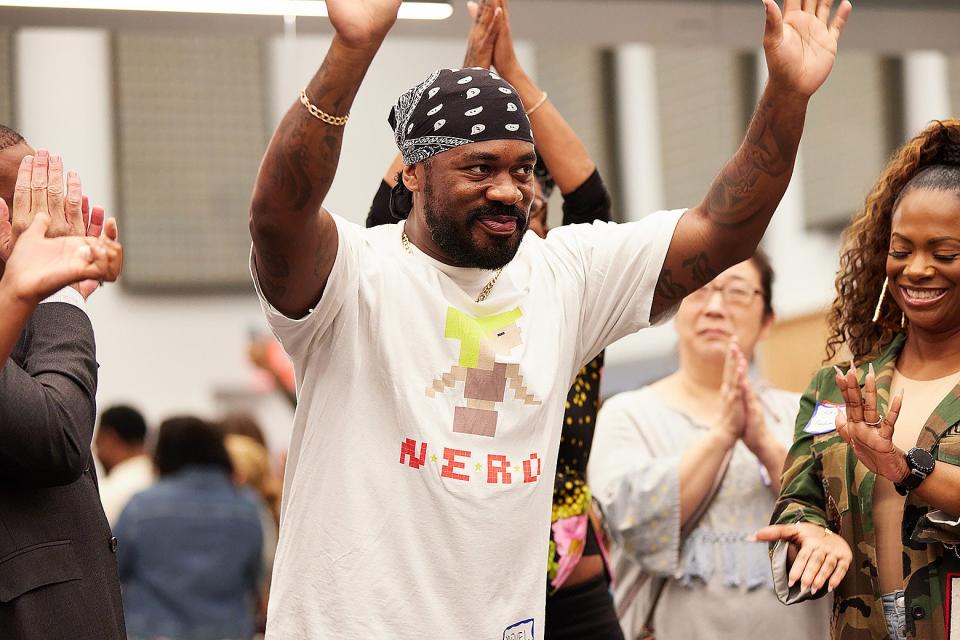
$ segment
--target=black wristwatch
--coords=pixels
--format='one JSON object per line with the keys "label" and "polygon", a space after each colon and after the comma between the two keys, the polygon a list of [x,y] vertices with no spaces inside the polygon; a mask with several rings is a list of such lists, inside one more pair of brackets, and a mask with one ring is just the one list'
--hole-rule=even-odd
{"label": "black wristwatch", "polygon": [[900,482],[895,484],[895,488],[900,495],[906,496],[908,492],[914,490],[933,472],[935,465],[935,460],[932,454],[925,449],[914,447],[907,452],[905,456],[909,471],[906,477]]}

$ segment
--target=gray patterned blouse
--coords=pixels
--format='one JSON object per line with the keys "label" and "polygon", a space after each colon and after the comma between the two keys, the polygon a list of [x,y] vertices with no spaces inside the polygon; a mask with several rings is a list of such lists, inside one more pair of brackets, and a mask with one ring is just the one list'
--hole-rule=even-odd
{"label": "gray patterned blouse", "polygon": [[[708,428],[664,403],[649,386],[612,397],[601,408],[587,475],[595,497],[601,503],[614,546],[611,552],[618,606],[643,571],[670,578],[657,608],[654,624],[658,640],[765,637],[764,629],[784,640],[828,637],[829,603],[827,597],[801,606],[783,607],[775,597],[766,544],[752,542],[753,533],[768,523],[775,499],[764,467],[742,442],[737,441],[730,466],[717,496],[686,542],[680,549],[680,459],[683,452],[705,434]],[[788,448],[791,443],[800,396],[761,384],[754,385],[765,412],[767,428]],[[635,637],[646,618],[650,593],[645,588],[620,617],[628,639]]]}

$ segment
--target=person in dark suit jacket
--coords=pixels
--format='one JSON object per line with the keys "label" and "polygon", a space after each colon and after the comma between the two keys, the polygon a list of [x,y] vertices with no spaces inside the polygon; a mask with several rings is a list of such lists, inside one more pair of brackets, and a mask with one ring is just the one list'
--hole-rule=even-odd
{"label": "person in dark suit jacket", "polygon": [[[122,251],[116,239],[116,222],[108,221],[105,237],[85,237],[79,178],[73,173],[67,175],[67,190],[63,189],[62,160],[41,150],[21,162],[15,195],[3,193],[0,202],[0,255],[4,271],[0,285],[0,461],[0,639],[9,640],[121,640],[125,635],[116,559],[116,546],[100,504],[90,448],[94,423],[97,374],[94,338],[81,291],[93,291],[89,281],[115,280],[122,264]],[[4,131],[0,130],[0,155],[11,146],[3,147]],[[13,200],[12,218],[5,200]],[[15,163],[0,161],[0,170]],[[0,184],[13,184],[7,175]]]}

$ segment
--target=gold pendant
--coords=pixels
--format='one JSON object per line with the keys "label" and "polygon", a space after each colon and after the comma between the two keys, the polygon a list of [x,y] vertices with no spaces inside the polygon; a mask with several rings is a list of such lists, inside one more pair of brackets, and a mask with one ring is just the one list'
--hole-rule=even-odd
{"label": "gold pendant", "polygon": [[[483,302],[489,295],[495,285],[503,270],[503,266],[495,271],[496,272],[492,279],[487,283],[481,291],[476,300],[477,304]],[[403,230],[401,237],[401,243],[403,247],[408,254],[413,254],[407,234]]]}

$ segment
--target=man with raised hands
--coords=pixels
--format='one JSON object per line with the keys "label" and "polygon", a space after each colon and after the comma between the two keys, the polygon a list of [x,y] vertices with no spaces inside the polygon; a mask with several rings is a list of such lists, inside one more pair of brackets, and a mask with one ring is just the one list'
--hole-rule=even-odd
{"label": "man with raised hands", "polygon": [[494,73],[483,69],[439,70],[398,98],[388,118],[404,162],[401,179],[414,198],[410,216],[402,223],[363,230],[321,207],[336,173],[344,127],[366,71],[397,16],[400,0],[328,0],[327,9],[336,33],[323,64],[284,117],[263,158],[251,205],[251,269],[267,320],[295,364],[299,400],[286,474],[281,528],[268,620],[267,638],[373,637],[378,638],[542,638],[545,589],[542,579],[556,455],[567,391],[576,372],[600,350],[625,335],[666,319],[684,296],[709,282],[716,274],[752,255],[790,180],[809,99],[828,77],[851,5],[845,0],[834,13],[831,1],[766,1],[764,44],[770,76],[743,144],[709,187],[705,200],[691,209],[653,213],[638,223],[574,225],[555,230],[544,240],[526,230],[533,193],[535,155],[530,119],[515,89]]}

